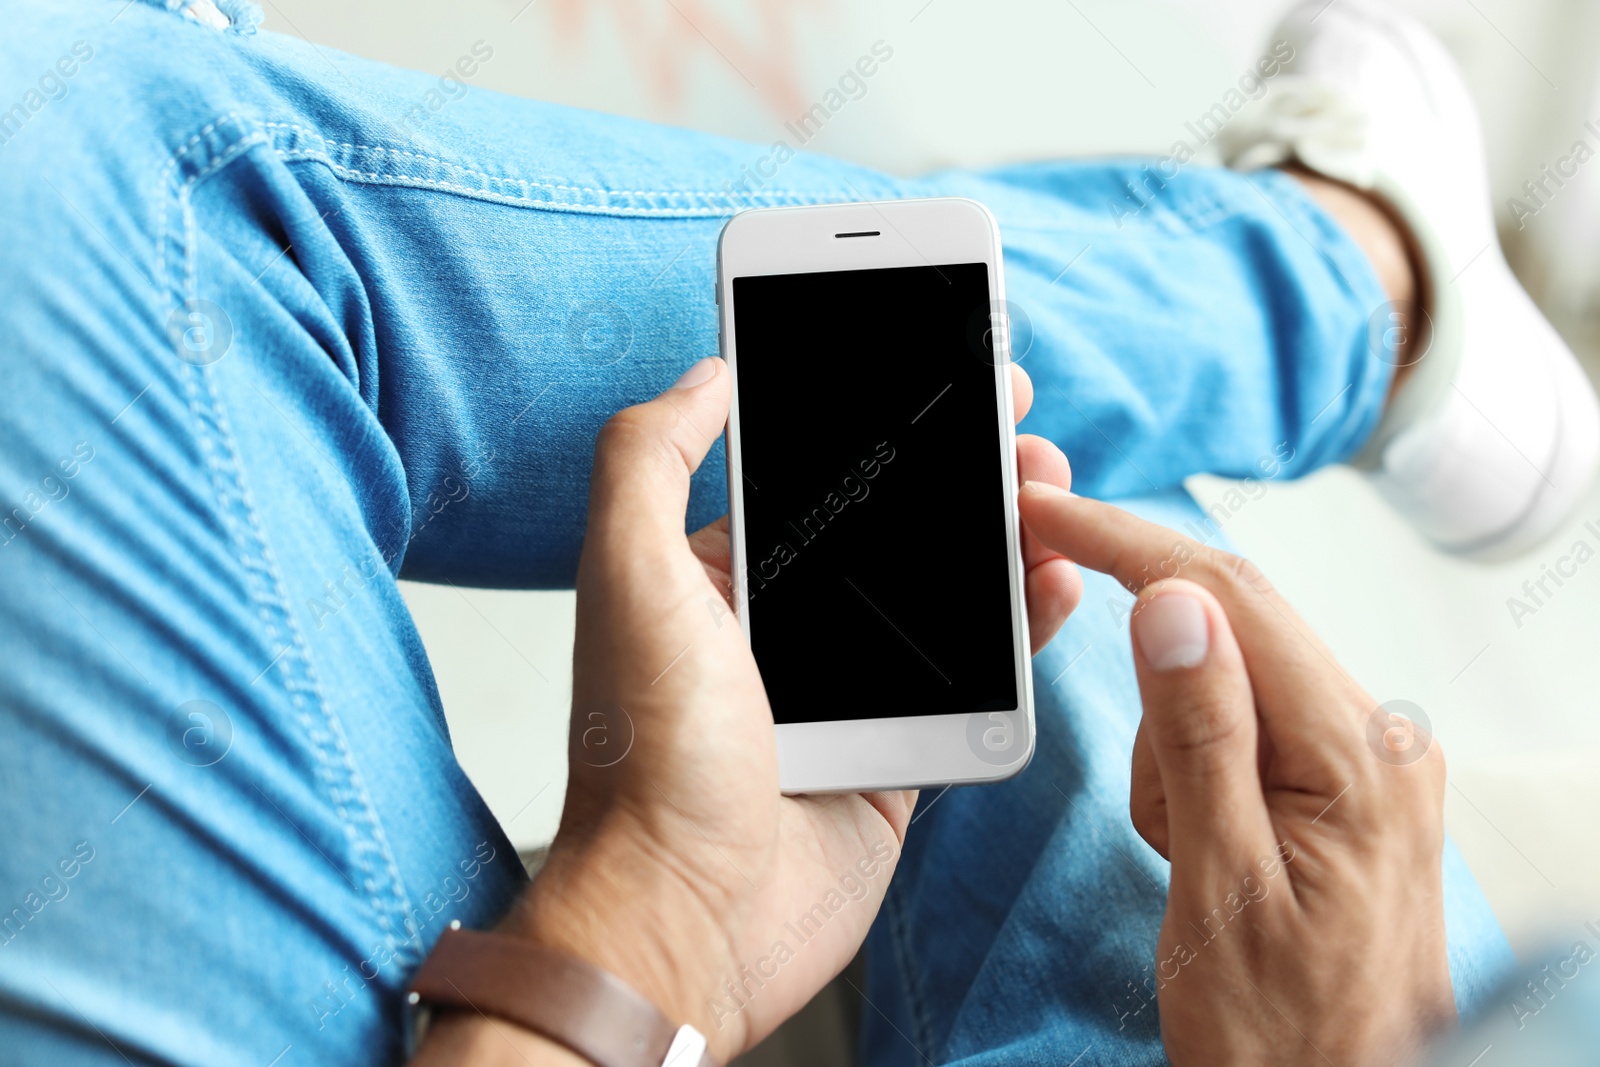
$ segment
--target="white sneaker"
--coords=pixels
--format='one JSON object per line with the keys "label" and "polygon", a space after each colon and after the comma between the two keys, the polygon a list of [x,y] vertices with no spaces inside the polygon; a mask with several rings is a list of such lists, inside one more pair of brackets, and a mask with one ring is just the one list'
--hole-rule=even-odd
{"label": "white sneaker", "polygon": [[[1576,358],[1528,297],[1509,269],[1496,238],[1481,131],[1474,106],[1458,70],[1440,43],[1417,21],[1370,0],[1313,0],[1289,12],[1273,37],[1291,44],[1295,55],[1259,106],[1240,115],[1222,136],[1223,159],[1233,168],[1247,170],[1297,161],[1312,171],[1370,192],[1389,203],[1411,230],[1422,260],[1433,339],[1354,465],[1368,471],[1385,497],[1427,537],[1448,551],[1485,559],[1507,558],[1532,548],[1557,528],[1587,491],[1600,456],[1600,406]],[[1374,358],[1394,359],[1384,338],[1386,309],[1374,309]]]}

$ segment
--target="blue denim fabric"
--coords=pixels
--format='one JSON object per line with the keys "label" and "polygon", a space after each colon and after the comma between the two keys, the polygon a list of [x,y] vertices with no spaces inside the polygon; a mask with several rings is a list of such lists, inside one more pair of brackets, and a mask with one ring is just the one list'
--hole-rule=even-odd
{"label": "blue denim fabric", "polygon": [[[1243,475],[1287,444],[1286,478],[1352,453],[1376,421],[1387,369],[1366,353],[1365,318],[1383,297],[1358,252],[1289,180],[1191,169],[1119,221],[1106,205],[1144,177],[1134,164],[1055,164],[905,181],[803,153],[752,196],[728,188],[759,148],[703,135],[466,90],[254,30],[250,4],[222,3],[236,26],[223,32],[182,17],[179,3],[3,1],[0,41],[0,383],[0,583],[0,1058],[9,1063],[376,1064],[399,1057],[400,990],[447,920],[492,924],[525,882],[512,849],[454,760],[429,665],[394,579],[515,587],[570,584],[580,546],[593,435],[609,413],[653,394],[716,346],[713,242],[736,207],[955,193],[982,198],[1002,222],[1011,298],[1030,316],[1037,405],[1025,428],[1053,437],[1075,461],[1079,491],[1112,496],[1170,490],[1195,471]],[[1113,1032],[1104,1004],[1149,954],[1162,875],[1125,827],[1126,764],[1137,704],[1124,644],[1096,588],[1079,620],[1040,662],[1042,752],[1017,784],[950,795],[917,824],[879,946],[873,998],[939,1059],[1025,1044],[1058,1059],[1087,1027]],[[1466,958],[1496,959],[1505,946],[1464,868],[1451,871],[1471,928],[1452,927]],[[725,509],[720,454],[695,480],[691,526]],[[1143,1020],[1128,1055],[1158,1058]],[[875,1027],[868,1041],[885,1064],[899,1056]],[[1067,659],[1099,631],[1104,636],[1057,682]]]}

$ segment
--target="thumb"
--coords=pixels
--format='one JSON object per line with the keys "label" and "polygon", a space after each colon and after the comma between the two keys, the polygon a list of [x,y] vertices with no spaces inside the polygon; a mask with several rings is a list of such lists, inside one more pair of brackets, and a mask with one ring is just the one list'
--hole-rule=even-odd
{"label": "thumb", "polygon": [[1272,850],[1274,840],[1257,767],[1258,727],[1250,678],[1226,614],[1211,593],[1193,582],[1176,579],[1153,584],[1141,594],[1131,620],[1135,662],[1144,710],[1143,729],[1153,751],[1166,801],[1168,855],[1172,862],[1174,888],[1186,881],[1196,888],[1210,888],[1237,880],[1237,872]]}
{"label": "thumb", "polygon": [[[712,617],[691,609],[717,593],[689,545],[685,525],[691,477],[721,431],[728,411],[731,375],[722,360],[708,357],[695,364],[670,388],[652,400],[622,410],[609,419],[597,436],[586,533],[578,569],[570,772],[577,781],[609,769],[624,755],[646,747],[645,723],[682,721],[685,707],[676,698],[690,666],[681,664],[660,686],[655,684],[698,637],[697,624]],[[658,731],[648,736],[670,741],[672,734]],[[718,632],[741,633],[736,625]]]}
{"label": "thumb", "polygon": [[604,425],[597,439],[590,493],[587,546],[609,554],[637,549],[649,557],[658,557],[663,547],[683,543],[691,477],[723,430],[731,397],[730,374],[722,360],[711,356],[692,365],[674,385],[654,399],[619,411]]}

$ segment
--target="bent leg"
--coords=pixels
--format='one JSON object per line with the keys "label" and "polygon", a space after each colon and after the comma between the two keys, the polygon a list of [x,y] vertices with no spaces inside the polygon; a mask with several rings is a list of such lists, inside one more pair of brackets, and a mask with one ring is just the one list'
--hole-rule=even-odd
{"label": "bent leg", "polygon": [[[1139,175],[1135,167],[1046,166],[903,182],[815,156],[796,156],[768,188],[730,190],[752,149],[733,142],[471,91],[420,122],[409,117],[435,82],[270,36],[215,31],[148,4],[11,4],[0,69],[44,90],[0,131],[8,418],[0,433],[1,642],[12,658],[0,678],[0,813],[9,834],[0,856],[0,1043],[40,1062],[270,1062],[290,1049],[310,1062],[357,1062],[396,1054],[402,983],[446,922],[492,923],[523,881],[503,836],[454,761],[428,665],[395,584],[396,576],[508,586],[568,583],[580,544],[593,433],[612,411],[650,395],[716,346],[712,247],[722,220],[737,206],[939,194],[977,195],[997,210],[1006,239],[1011,294],[1037,324],[1026,362],[1041,386],[1033,424],[1068,448],[1086,492],[1169,485],[1200,469],[1243,475],[1285,441],[1296,471],[1354,450],[1375,416],[1384,371],[1364,357],[1362,331],[1376,288],[1332,226],[1286,183],[1195,170],[1120,218],[1099,202]],[[714,518],[726,499],[714,457],[696,483],[692,522]]]}
{"label": "bent leg", "polygon": [[[1195,168],[1178,175],[1135,212],[1114,205],[1145,172],[1136,164],[1056,164],[901,181],[822,157],[797,155],[770,184],[748,194],[724,189],[750,149],[732,141],[481,94],[469,95],[428,129],[433,151],[393,151],[364,96],[331,104],[341,122],[269,124],[262,132],[306,199],[289,239],[322,244],[369,306],[357,324],[370,331],[374,411],[398,450],[413,501],[451,494],[443,477],[472,469],[470,496],[421,530],[406,554],[407,576],[494,585],[560,585],[569,582],[583,526],[583,495],[593,434],[612,411],[652,395],[716,346],[715,243],[723,222],[736,208],[914,196],[969,195],[989,204],[1001,223],[1018,358],[1035,378],[1037,403],[1023,429],[1052,438],[1072,459],[1080,492],[1110,496],[1166,490],[1198,471],[1240,477],[1293,477],[1355,452],[1377,422],[1391,369],[1370,354],[1366,322],[1385,296],[1361,253],[1290,178]],[[710,521],[727,506],[722,465],[714,454],[696,479],[690,523]],[[270,81],[307,62],[293,42],[276,41],[248,57]],[[268,244],[239,257],[242,271],[261,270],[278,249]],[[395,97],[410,83],[391,71],[361,70],[363,81],[396,81]],[[322,300],[352,304],[343,292]]]}
{"label": "bent leg", "polygon": [[[1200,471],[1236,476],[1298,474],[1353,452],[1375,424],[1389,369],[1368,354],[1366,322],[1384,295],[1360,252],[1290,178],[1193,168],[1166,177],[1148,165],[1056,163],[901,180],[802,152],[758,188],[739,184],[753,149],[739,142],[474,91],[417,118],[435,79],[326,53],[288,38],[215,34],[138,6],[117,22],[121,53],[172,47],[171,36],[220,72],[178,108],[127,116],[100,135],[126,141],[125,125],[166,129],[151,161],[188,201],[152,224],[163,300],[210,299],[231,316],[234,287],[292,307],[308,342],[328,352],[330,374],[368,409],[361,432],[386,435],[399,459],[413,516],[430,509],[403,553],[407,576],[495,585],[562,585],[570,580],[583,525],[583,499],[593,432],[610,412],[651,394],[716,346],[715,239],[726,216],[741,207],[928,195],[973,195],[1000,219],[1019,358],[1036,378],[1038,401],[1026,427],[1056,440],[1074,461],[1080,491],[1109,496],[1161,491]],[[698,477],[692,520],[710,520],[725,507],[715,456]],[[189,251],[221,232],[217,267],[198,271]],[[245,205],[237,214],[212,190],[228,190]],[[427,503],[460,497],[434,515]]]}

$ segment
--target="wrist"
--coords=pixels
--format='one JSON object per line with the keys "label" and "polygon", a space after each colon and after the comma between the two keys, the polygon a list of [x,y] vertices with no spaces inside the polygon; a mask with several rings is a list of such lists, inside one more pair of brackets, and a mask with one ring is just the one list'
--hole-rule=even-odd
{"label": "wrist", "polygon": [[511,1022],[475,1013],[457,1011],[442,1013],[430,1028],[425,1042],[410,1063],[410,1067],[445,1067],[458,1064],[470,1064],[474,1067],[593,1067],[587,1060],[554,1041]]}
{"label": "wrist", "polygon": [[740,1020],[718,1022],[711,1008],[717,984],[733,956],[724,909],[719,909],[688,878],[621,835],[602,834],[580,846],[565,846],[559,841],[533,884],[501,923],[500,930],[585,961],[616,976],[652,1002],[675,1026],[687,1023],[705,1034],[712,1055],[722,1063],[744,1049],[745,1029]]}

